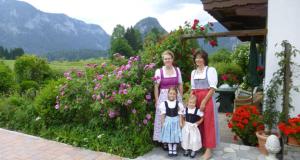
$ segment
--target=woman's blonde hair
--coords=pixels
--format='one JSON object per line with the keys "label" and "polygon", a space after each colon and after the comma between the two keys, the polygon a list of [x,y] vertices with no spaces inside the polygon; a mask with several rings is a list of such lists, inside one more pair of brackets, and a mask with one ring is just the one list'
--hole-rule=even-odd
{"label": "woman's blonde hair", "polygon": [[165,55],[169,55],[173,58],[171,59],[174,59],[174,53],[172,51],[168,50],[167,50],[162,53],[162,57],[163,59]]}

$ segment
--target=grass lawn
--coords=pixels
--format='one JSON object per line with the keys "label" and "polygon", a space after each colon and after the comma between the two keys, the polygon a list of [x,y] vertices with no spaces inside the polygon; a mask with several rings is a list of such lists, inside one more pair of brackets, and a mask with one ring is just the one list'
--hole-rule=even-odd
{"label": "grass lawn", "polygon": [[92,59],[76,61],[53,61],[49,63],[51,64],[49,64],[52,69],[63,72],[67,70],[72,68],[73,69],[78,69],[82,70],[84,69],[86,64],[93,63],[100,64],[106,61],[105,59],[100,59],[100,58],[98,59]]}
{"label": "grass lawn", "polygon": [[[62,72],[66,71],[67,70],[72,68],[73,69],[79,69],[83,70],[84,69],[86,64],[93,63],[100,64],[106,61],[105,59],[99,58],[97,59],[91,59],[76,61],[53,61],[49,63],[50,67],[54,70],[56,70]],[[3,60],[4,64],[5,64],[10,67],[9,68],[13,70],[14,68],[14,66],[15,60]]]}
{"label": "grass lawn", "polygon": [[12,71],[14,68],[14,66],[15,60],[3,60],[4,64],[8,66],[9,66],[9,67]]}

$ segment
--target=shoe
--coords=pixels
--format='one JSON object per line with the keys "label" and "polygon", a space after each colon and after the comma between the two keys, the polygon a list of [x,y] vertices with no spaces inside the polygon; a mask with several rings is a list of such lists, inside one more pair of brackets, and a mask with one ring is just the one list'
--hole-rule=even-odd
{"label": "shoe", "polygon": [[178,156],[177,151],[173,151],[173,156]]}
{"label": "shoe", "polygon": [[186,158],[188,156],[189,152],[188,150],[184,150],[184,154],[183,154]]}
{"label": "shoe", "polygon": [[196,156],[196,152],[195,151],[191,151],[190,156],[192,158],[194,158]]}
{"label": "shoe", "polygon": [[171,157],[173,156],[173,154],[171,150],[168,152],[168,156]]}

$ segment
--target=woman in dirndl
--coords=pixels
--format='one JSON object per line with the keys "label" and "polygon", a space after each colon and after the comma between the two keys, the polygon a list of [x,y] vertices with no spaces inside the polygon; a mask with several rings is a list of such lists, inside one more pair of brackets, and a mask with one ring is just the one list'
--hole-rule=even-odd
{"label": "woman in dirndl", "polygon": [[[155,105],[156,109],[155,116],[154,127],[153,140],[159,142],[161,142],[161,128],[162,130],[161,121],[161,116],[159,108],[160,103],[165,102],[168,98],[168,89],[171,87],[176,87],[178,88],[177,101],[181,102],[182,104],[182,98],[183,90],[181,73],[179,68],[173,66],[174,57],[174,53],[169,50],[167,50],[162,53],[162,56],[164,65],[163,67],[156,70],[155,73],[155,79],[156,79],[154,87]],[[164,144],[163,146],[165,150],[169,150],[167,144]]]}
{"label": "woman in dirndl", "polygon": [[204,155],[200,158],[207,160],[212,157],[212,149],[216,148],[217,144],[219,144],[220,140],[219,130],[218,117],[218,110],[214,96],[213,96],[215,92],[218,80],[216,69],[212,67],[208,67],[208,56],[206,52],[202,50],[198,50],[195,54],[194,60],[196,65],[196,69],[192,71],[191,76],[191,82],[192,92],[197,98],[197,107],[204,113],[203,122],[199,126],[201,134],[202,144],[203,147],[206,148]]}

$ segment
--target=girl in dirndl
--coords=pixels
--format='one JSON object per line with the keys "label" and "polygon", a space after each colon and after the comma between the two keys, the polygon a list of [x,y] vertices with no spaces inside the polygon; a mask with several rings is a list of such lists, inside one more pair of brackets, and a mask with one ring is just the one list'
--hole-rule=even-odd
{"label": "girl in dirndl", "polygon": [[201,136],[198,126],[203,122],[203,112],[201,112],[199,108],[196,108],[196,104],[197,98],[195,95],[191,95],[188,101],[188,104],[183,114],[184,120],[184,124],[182,130],[182,141],[181,145],[184,150],[184,156],[188,156],[190,151],[190,157],[193,158],[196,156],[196,151],[200,149],[201,149],[202,145]]}
{"label": "girl in dirndl", "polygon": [[176,100],[177,94],[177,89],[173,87],[171,87],[168,91],[168,100],[160,104],[159,108],[161,113],[161,120],[162,125],[161,134],[161,139],[160,137],[161,142],[168,144],[168,155],[171,156],[177,156],[177,146],[181,141],[181,136],[182,116],[181,118],[184,109],[183,104]]}

